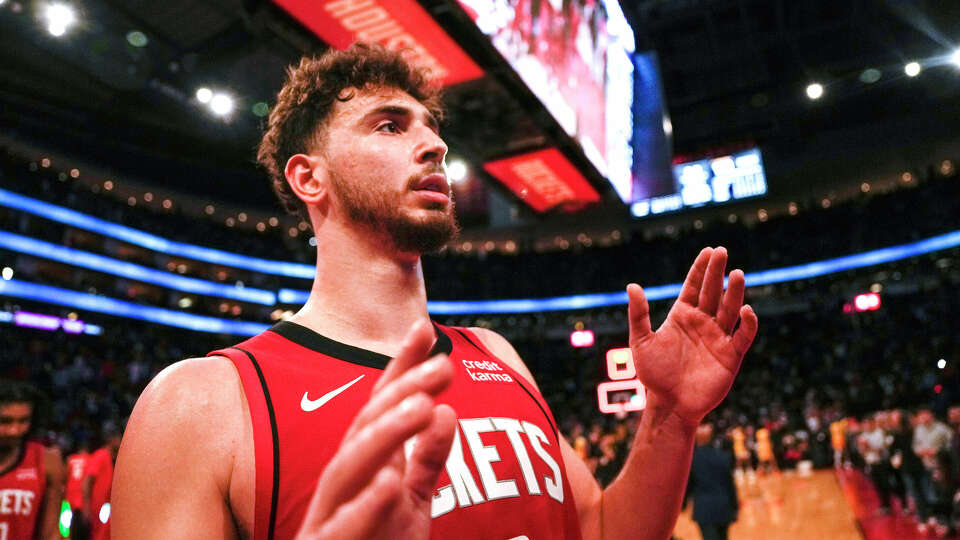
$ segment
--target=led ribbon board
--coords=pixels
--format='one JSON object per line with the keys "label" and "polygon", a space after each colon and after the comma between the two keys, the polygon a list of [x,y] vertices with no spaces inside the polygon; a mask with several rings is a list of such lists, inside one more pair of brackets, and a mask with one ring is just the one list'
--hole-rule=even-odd
{"label": "led ribbon board", "polygon": [[277,296],[271,291],[255,288],[239,287],[178,275],[120,260],[46,242],[0,230],[0,248],[27,254],[134,280],[153,284],[179,291],[226,298],[265,305],[275,305]]}
{"label": "led ribbon board", "polygon": [[379,43],[389,49],[404,52],[410,61],[431,70],[432,74],[446,86],[482,77],[484,73],[476,64],[444,31],[415,0],[275,0],[276,4],[289,13],[322,40],[338,49],[344,49],[356,41]]}
{"label": "led ribbon board", "polygon": [[307,279],[314,279],[316,268],[312,265],[256,258],[186,243],[169,240],[140,230],[110,222],[66,208],[2,189],[0,189],[0,205],[29,213],[50,220],[113,238],[154,251],[225,266],[245,269],[268,274]]}
{"label": "led ribbon board", "polygon": [[600,196],[577,169],[555,147],[486,163],[482,166],[485,170],[500,181],[529,206],[540,213],[557,207],[574,210],[586,204],[600,201]]}

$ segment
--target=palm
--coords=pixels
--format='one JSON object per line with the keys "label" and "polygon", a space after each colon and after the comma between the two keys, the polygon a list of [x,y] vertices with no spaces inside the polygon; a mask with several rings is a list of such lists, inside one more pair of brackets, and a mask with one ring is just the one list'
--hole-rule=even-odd
{"label": "palm", "polygon": [[[725,397],[739,368],[743,355],[750,346],[757,329],[757,317],[749,306],[743,306],[744,278],[739,270],[731,272],[728,291],[723,293],[723,277],[727,251],[721,248],[714,250],[708,248],[702,251],[692,266],[678,298],[662,326],[655,333],[651,329],[647,303],[640,286],[632,285],[627,289],[630,299],[630,343],[635,361],[638,377],[648,390],[647,398],[650,405],[665,406],[682,418],[697,423]],[[735,331],[737,320],[742,318],[742,325]]]}

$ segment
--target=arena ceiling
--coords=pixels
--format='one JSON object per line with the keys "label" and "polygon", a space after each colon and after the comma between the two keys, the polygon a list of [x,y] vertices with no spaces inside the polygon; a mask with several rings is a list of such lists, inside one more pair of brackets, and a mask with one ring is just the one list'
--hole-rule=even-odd
{"label": "arena ceiling", "polygon": [[[76,0],[84,31],[66,39],[53,39],[36,20],[40,2],[5,0],[0,9],[0,127],[9,134],[113,164],[117,172],[161,182],[189,193],[265,208],[273,207],[272,195],[251,161],[263,119],[249,112],[252,103],[271,102],[287,67],[304,52],[324,50],[325,45],[266,0]],[[746,142],[783,147],[843,127],[926,117],[928,125],[948,125],[960,116],[960,68],[941,65],[960,43],[960,3],[912,0],[621,0],[624,12],[633,26],[638,50],[655,50],[659,56],[677,153],[689,153]],[[535,146],[556,135],[533,114],[529,98],[511,91],[511,75],[487,60],[489,77],[450,91],[451,122],[444,129],[453,150],[475,161]],[[228,123],[204,113],[194,99],[193,91],[202,84],[231,89],[242,106]],[[451,0],[419,0],[439,21],[449,23]],[[828,89],[825,98],[813,103],[803,95],[807,83],[818,80]],[[902,66],[912,59],[926,63],[921,77],[906,78]],[[127,33],[137,29],[149,39],[145,48],[130,46]],[[879,81],[862,82],[867,68],[879,70]],[[460,43],[468,51],[483,49],[479,43]]]}

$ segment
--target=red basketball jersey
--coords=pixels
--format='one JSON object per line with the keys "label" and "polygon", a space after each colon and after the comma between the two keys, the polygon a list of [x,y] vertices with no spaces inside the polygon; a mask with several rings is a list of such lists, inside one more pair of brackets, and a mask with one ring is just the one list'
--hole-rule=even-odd
{"label": "red basketball jersey", "polygon": [[78,452],[69,456],[66,463],[68,475],[65,487],[65,498],[73,509],[81,508],[83,502],[82,485],[85,474],[86,464],[90,456],[89,452]]}
{"label": "red basketball jersey", "polygon": [[0,475],[0,538],[13,539],[29,539],[34,537],[46,486],[44,463],[44,455],[45,447],[40,443],[29,441],[24,444],[20,460]]}
{"label": "red basketball jersey", "polygon": [[[561,454],[555,421],[546,403],[532,385],[488,351],[468,329],[437,326],[438,340],[433,353],[446,352],[456,369],[452,384],[436,401],[451,405],[459,417],[456,436],[432,500],[431,538],[580,539],[579,520]],[[338,448],[344,433],[367,400],[390,357],[331,340],[293,322],[283,322],[237,346],[209,353],[229,357],[238,369],[251,414],[254,433],[256,471],[254,540],[293,538],[300,525],[319,477]]]}
{"label": "red basketball jersey", "polygon": [[100,448],[91,454],[88,461],[85,476],[94,478],[91,490],[91,535],[94,540],[110,540],[110,509],[109,505],[112,486],[112,479],[114,471],[114,461],[111,452],[106,448]]}

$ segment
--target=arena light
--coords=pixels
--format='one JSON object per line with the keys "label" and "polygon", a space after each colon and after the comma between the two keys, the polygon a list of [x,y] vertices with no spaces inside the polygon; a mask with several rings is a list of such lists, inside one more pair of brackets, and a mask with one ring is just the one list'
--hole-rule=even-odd
{"label": "arena light", "polygon": [[817,83],[810,83],[806,88],[806,94],[809,99],[814,100],[820,99],[824,93],[824,88],[821,84]]}
{"label": "arena light", "polygon": [[206,104],[210,103],[213,96],[213,91],[206,87],[201,87],[196,90],[195,96],[197,100],[201,103]]}
{"label": "arena light", "polygon": [[904,68],[905,74],[909,77],[916,77],[921,71],[921,66],[917,61],[913,61],[906,64]]}
{"label": "arena light", "polygon": [[192,244],[173,241],[136,229],[110,222],[67,208],[42,201],[0,188],[0,206],[16,209],[54,221],[116,239],[154,251],[220,265],[246,269],[264,273],[312,280],[315,275],[315,266],[306,264],[256,258]]}
{"label": "arena light", "polygon": [[938,360],[937,365],[938,369],[943,369],[946,367],[946,363],[945,359],[942,358]]}
{"label": "arena light", "polygon": [[595,337],[592,330],[576,330],[571,333],[569,338],[571,346],[578,348],[592,347],[595,342]]}
{"label": "arena light", "polygon": [[955,64],[956,66],[960,67],[960,48],[956,49],[958,50],[955,50],[951,57],[951,62]]}
{"label": "arena light", "polygon": [[215,115],[223,117],[231,114],[234,108],[234,101],[232,97],[224,93],[214,93],[211,98],[209,104],[211,110]]}
{"label": "arena light", "polygon": [[0,276],[4,280],[11,280],[14,275],[14,270],[10,267],[4,267],[0,272]]}
{"label": "arena light", "polygon": [[183,292],[220,297],[266,305],[276,304],[276,295],[271,291],[248,287],[238,287],[179,275],[104,256],[46,242],[0,230],[0,247],[13,251],[134,280],[153,284]]}
{"label": "arena light", "polygon": [[55,37],[62,37],[66,32],[76,21],[76,14],[73,8],[69,4],[61,3],[52,3],[47,5],[44,11],[44,18],[46,19],[48,32]]}
{"label": "arena light", "polygon": [[610,349],[606,354],[606,364],[608,377],[613,380],[626,380],[636,378],[636,371],[635,364],[633,360],[632,351],[629,347]]}
{"label": "arena light", "polygon": [[449,179],[455,183],[464,180],[468,174],[468,168],[466,162],[460,159],[453,159],[448,164],[446,168]]}
{"label": "arena light", "polygon": [[31,300],[134,319],[202,332],[250,336],[258,334],[268,329],[269,325],[254,322],[225,319],[185,313],[163,308],[156,307],[50,286],[14,280],[0,281],[0,295]]}
{"label": "arena light", "polygon": [[875,293],[868,293],[855,296],[854,301],[854,306],[857,312],[873,311],[878,310],[881,306],[881,299],[879,294]]}

